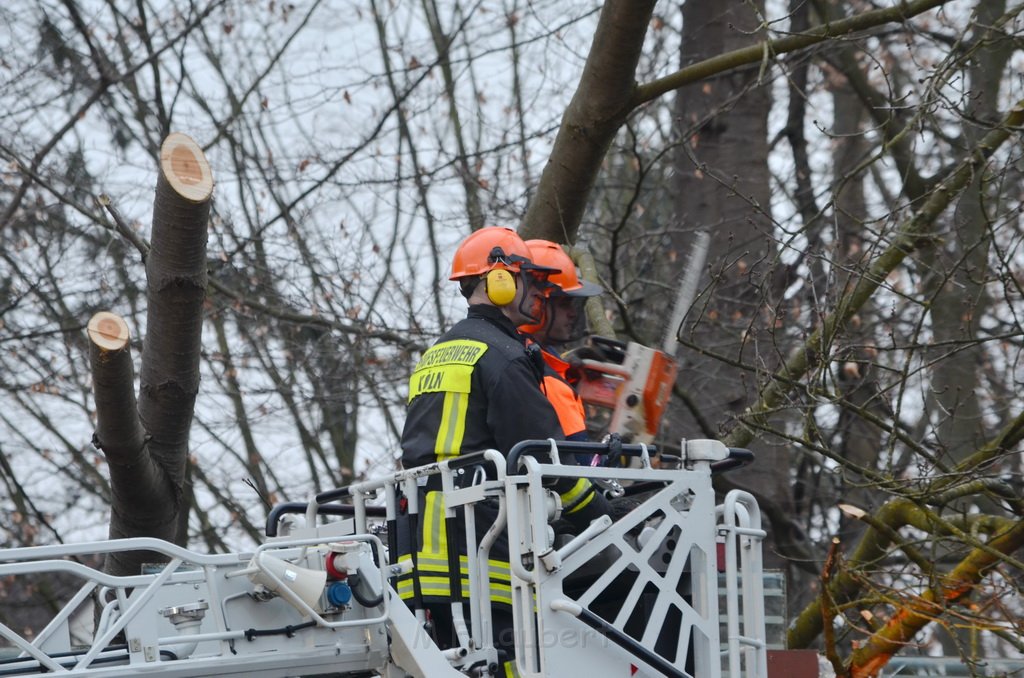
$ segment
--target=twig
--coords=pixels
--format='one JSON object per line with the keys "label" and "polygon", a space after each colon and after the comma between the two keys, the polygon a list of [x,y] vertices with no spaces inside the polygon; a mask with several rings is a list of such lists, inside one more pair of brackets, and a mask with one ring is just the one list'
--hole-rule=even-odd
{"label": "twig", "polygon": [[836,649],[833,622],[835,614],[835,607],[829,587],[833,573],[837,565],[840,545],[839,537],[833,537],[820,578],[822,587],[820,600],[821,608],[824,651],[827,658],[834,668],[836,676],[841,678],[847,675],[846,671]]}
{"label": "twig", "polygon": [[113,203],[110,197],[105,194],[100,194],[96,199],[99,204],[106,210],[114,221],[117,231],[138,250],[144,263],[148,255],[150,247],[127,223]]}

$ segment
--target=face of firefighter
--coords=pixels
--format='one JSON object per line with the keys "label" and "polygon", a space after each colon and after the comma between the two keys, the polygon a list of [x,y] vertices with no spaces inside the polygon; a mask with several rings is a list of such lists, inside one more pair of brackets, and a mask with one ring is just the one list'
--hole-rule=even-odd
{"label": "face of firefighter", "polygon": [[585,331],[584,298],[554,295],[546,299],[545,317],[546,321],[538,339],[542,344],[561,345],[582,337]]}

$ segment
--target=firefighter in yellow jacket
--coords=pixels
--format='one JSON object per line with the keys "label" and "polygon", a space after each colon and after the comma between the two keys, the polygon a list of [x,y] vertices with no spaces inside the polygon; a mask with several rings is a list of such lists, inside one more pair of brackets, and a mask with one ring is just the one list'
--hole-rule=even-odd
{"label": "firefighter in yellow jacket", "polygon": [[[456,251],[450,279],[458,282],[469,305],[468,316],[450,329],[421,358],[410,379],[407,416],[402,437],[402,463],[406,469],[481,450],[496,449],[505,454],[519,441],[529,439],[565,438],[556,413],[540,388],[545,366],[540,349],[517,330],[517,325],[538,321],[548,276],[558,271],[531,263],[527,246],[511,228],[488,227],[471,234]],[[431,617],[437,640],[444,647],[453,640],[450,612],[451,591],[448,563],[448,548],[457,549],[464,567],[466,539],[459,519],[458,544],[447,544],[443,520],[444,508],[439,483],[428,482],[423,493],[415,540],[410,533],[399,539],[400,560],[413,559],[414,573],[399,580],[399,593],[409,604],[422,605]],[[496,647],[511,657],[513,653],[510,576],[506,540],[499,540],[491,549],[490,586]],[[586,479],[563,479],[555,488],[561,496],[564,518],[582,527],[608,510],[607,502]],[[480,537],[491,525],[484,506],[477,509],[476,525]],[[463,599],[468,593],[468,579],[464,569],[460,577]]]}

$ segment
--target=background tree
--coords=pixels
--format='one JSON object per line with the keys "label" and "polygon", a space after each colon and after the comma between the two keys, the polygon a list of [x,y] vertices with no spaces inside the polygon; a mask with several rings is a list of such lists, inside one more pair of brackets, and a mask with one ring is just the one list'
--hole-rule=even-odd
{"label": "background tree", "polygon": [[[783,244],[779,248],[769,237],[763,250],[748,246],[754,239],[748,236],[746,247],[733,248],[728,241],[733,232],[720,228],[729,198],[747,199],[748,206],[737,220],[757,234],[756,223],[766,215],[757,191],[739,189],[741,182],[756,186],[759,173],[747,165],[747,170],[727,171],[744,165],[751,157],[766,162],[766,155],[757,151],[757,143],[765,136],[756,133],[735,137],[746,141],[752,150],[748,156],[715,153],[715,133],[726,126],[734,108],[742,108],[741,100],[748,95],[752,107],[745,111],[752,121],[765,109],[757,86],[744,91],[742,85],[728,90],[733,99],[726,105],[720,104],[715,116],[683,118],[683,124],[697,122],[696,131],[688,130],[683,135],[693,148],[709,139],[712,149],[703,151],[713,162],[696,162],[691,175],[682,167],[682,174],[703,181],[709,176],[725,177],[718,182],[731,192],[711,202],[715,211],[706,217],[719,235],[717,252],[713,254],[706,315],[695,323],[694,337],[701,333],[701,340],[692,343],[701,356],[711,356],[710,367],[698,368],[690,378],[699,384],[725,366],[747,371],[745,376],[757,387],[744,396],[724,400],[713,398],[719,390],[706,388],[706,383],[720,384],[724,380],[706,382],[704,388],[698,388],[704,402],[711,393],[714,410],[747,408],[738,418],[737,426],[724,421],[731,431],[726,439],[737,444],[750,444],[755,438],[761,446],[775,437],[799,442],[805,449],[825,457],[800,460],[804,470],[796,477],[821,476],[814,466],[826,469],[833,463],[844,469],[844,476],[852,480],[807,497],[808,485],[788,482],[794,475],[785,450],[768,471],[781,471],[775,481],[762,484],[759,494],[775,529],[775,539],[772,545],[791,565],[806,567],[815,561],[807,561],[789,536],[794,518],[799,518],[799,511],[806,514],[809,527],[820,534],[835,531],[837,513],[824,501],[852,493],[861,501],[870,501],[882,486],[894,495],[884,506],[900,506],[902,495],[913,494],[915,506],[943,506],[948,499],[934,494],[932,483],[926,482],[923,495],[914,486],[932,473],[928,465],[937,464],[933,471],[950,471],[938,458],[924,450],[924,463],[907,475],[908,467],[892,464],[891,451],[906,440],[897,429],[903,423],[893,416],[886,391],[878,385],[868,372],[876,364],[887,367],[886,361],[866,360],[864,358],[877,356],[878,333],[864,334],[859,313],[870,310],[873,297],[902,291],[888,286],[878,289],[887,275],[915,275],[917,267],[912,260],[906,270],[897,269],[908,253],[927,244],[934,230],[944,222],[944,215],[953,198],[979,178],[989,174],[997,150],[1008,139],[1012,127],[1017,124],[1021,104],[1014,105],[1008,116],[994,125],[990,122],[984,139],[974,138],[975,143],[961,148],[952,167],[940,165],[931,177],[922,178],[916,163],[928,160],[906,155],[906,128],[889,133],[895,159],[906,180],[903,190],[912,193],[913,202],[901,204],[898,199],[889,202],[887,217],[899,224],[898,229],[890,236],[883,228],[880,238],[871,242],[881,255],[850,260],[858,252],[850,246],[840,259],[833,256],[830,241],[835,242],[834,236],[826,240],[818,234],[823,209],[827,218],[832,205],[823,208],[814,207],[814,196],[809,193],[808,149],[801,143],[802,131],[796,131],[794,125],[803,125],[800,104],[790,106],[788,130],[793,154],[796,213],[804,222],[792,221],[788,232],[785,224],[780,227],[786,236],[780,239],[779,223],[770,235]],[[867,646],[841,659],[831,632],[826,635],[828,654],[840,672],[859,675],[873,673],[951,603],[958,603],[971,589],[961,584],[943,583],[924,606],[912,589],[894,598],[882,599],[884,604],[870,598],[844,609],[850,613],[843,642],[855,649],[864,635],[870,636]],[[985,572],[1000,561],[992,546],[975,542],[970,545],[985,553],[980,566],[973,558],[978,553],[953,558],[956,582],[962,577],[971,587],[976,586]],[[798,291],[809,294],[813,312],[810,326],[803,326],[795,336],[790,332],[786,321],[797,314],[785,307],[799,299]],[[989,464],[994,457],[1012,459],[1011,452],[1017,442],[1014,423],[997,436],[998,444],[980,458]],[[816,272],[823,271],[831,279],[843,282],[832,300],[823,294],[833,290],[812,285],[805,290],[798,289],[793,273],[803,273],[813,284]],[[920,571],[906,570],[900,576],[916,578],[922,583],[950,576],[928,565],[929,560],[906,554]],[[715,352],[715,336],[728,338],[727,323],[745,320],[737,350]],[[965,409],[971,426],[980,424],[978,411],[968,407],[976,394],[969,385],[976,382],[958,382],[956,403]],[[992,14],[982,13],[982,20],[972,25],[979,39],[971,43],[977,45],[986,41],[980,37],[987,34],[991,38],[989,22],[1007,21],[1015,12],[1004,13],[996,7]],[[1011,553],[1020,543],[1013,536],[1013,522],[1001,522],[993,543],[999,543],[999,553]],[[894,354],[901,354],[901,360],[909,357],[904,351],[909,346],[911,355],[931,339],[922,340],[920,320],[912,331],[907,344],[891,342]],[[986,500],[975,495],[979,459],[977,457],[956,470],[971,479],[972,483],[960,490],[972,496],[968,504]],[[948,545],[939,537],[942,514],[927,510],[929,526],[923,528],[932,537],[931,548],[945,551]],[[869,453],[871,441],[879,439],[876,431],[887,429],[897,436],[890,440],[890,458]],[[910,521],[893,520],[894,524],[873,524],[869,514],[859,509],[848,509],[848,513],[871,523],[872,530],[894,533]],[[589,135],[578,132],[582,125],[570,107],[561,132],[574,139],[590,140]],[[830,608],[837,601],[826,595],[823,603],[812,602],[804,612],[814,616],[823,609],[830,609],[829,624],[840,619],[839,608]],[[877,618],[870,608],[885,610],[890,622],[873,635],[870,624],[863,630],[857,612],[873,622]],[[792,262],[775,260],[775,253],[789,247],[803,255],[821,258]],[[857,178],[860,167],[836,178],[836,195],[843,196],[846,183]],[[823,439],[822,420],[840,415],[835,433]],[[747,305],[746,313],[735,306],[733,312],[720,316],[720,309],[746,298],[754,302]],[[752,254],[757,262],[768,262],[769,275],[759,274],[746,258]],[[800,625],[790,634],[790,641],[799,646],[809,641],[808,634],[801,635]],[[932,383],[941,383],[946,368],[963,375],[952,361],[932,373],[938,378]],[[848,192],[844,200],[834,202],[843,211],[842,217],[850,216],[846,210],[856,206]],[[702,94],[716,93],[725,88],[709,79],[704,80]],[[796,436],[790,423],[794,419],[785,413],[795,414],[808,425]],[[713,19],[727,15],[732,6],[719,3],[710,11]],[[806,96],[806,73],[793,80],[799,88],[796,96]],[[680,200],[686,206],[703,201],[692,193],[682,192]],[[731,294],[724,273],[730,272],[747,286],[735,285]],[[549,226],[546,235],[556,238],[559,230],[566,231],[565,222]],[[562,164],[551,175],[566,172],[563,157],[556,154],[551,165]],[[905,311],[902,303],[893,303],[892,318],[899,319]],[[839,58],[849,68],[851,62],[849,49],[839,49]],[[970,112],[953,107],[943,109],[955,119]],[[695,8],[691,17],[700,17],[701,3],[687,2],[685,8]],[[680,96],[680,109],[695,108],[693,100]],[[785,41],[762,47],[762,53],[778,51]],[[847,227],[840,242],[851,243],[855,232]],[[1013,615],[1002,618],[997,633],[1012,624]],[[874,105],[880,101],[869,89],[864,103]],[[959,304],[956,308],[971,310],[969,315],[979,308],[977,303]],[[860,451],[859,459],[839,455],[838,451]],[[873,531],[864,537],[862,544],[870,544],[879,536]],[[826,17],[830,18],[831,7],[820,3],[817,8]],[[919,308],[936,324],[927,301]],[[960,340],[981,347],[977,334]],[[966,655],[976,652],[976,643],[968,650],[964,645],[959,650]],[[601,124],[590,124],[588,132],[596,131],[600,137]],[[959,55],[946,57],[953,63],[966,63]],[[586,75],[576,97],[587,91]],[[901,371],[899,384],[906,385],[907,370]],[[743,24],[739,21],[728,23],[733,32]],[[846,606],[850,591],[843,591],[843,600],[838,602]],[[591,53],[599,58],[607,53],[603,48]],[[807,390],[812,399],[801,400],[801,391]],[[854,64],[852,78],[863,79]],[[977,633],[978,621],[965,622]],[[845,127],[850,125],[848,117],[837,117]],[[921,303],[910,295],[910,309]],[[945,446],[941,433],[931,439]],[[988,62],[998,73],[999,59]],[[695,417],[697,425],[710,420],[706,417]],[[1004,504],[997,513],[1010,509],[1013,516],[1017,512]],[[791,20],[801,20],[801,12],[793,12]],[[848,348],[848,332],[857,342]],[[900,68],[894,68],[893,79],[900,79]],[[914,379],[933,376],[914,372]],[[683,42],[689,24],[684,20]],[[820,625],[811,629],[811,634],[821,631]],[[972,78],[972,83],[981,80],[979,73]],[[759,18],[757,8],[753,8],[753,18]],[[948,481],[937,483],[948,490]],[[887,422],[895,421],[897,425],[887,428]],[[704,20],[708,26],[714,23],[712,18]],[[945,393],[949,389],[940,386],[938,392]],[[537,232],[528,220],[531,234]],[[894,582],[882,577],[888,587]],[[879,151],[871,149],[878,157],[884,157]],[[986,517],[998,521],[998,514]],[[789,349],[797,338],[795,351]],[[965,346],[958,345],[956,352],[961,352]],[[870,156],[859,163],[872,162]],[[863,493],[869,486],[876,491]],[[1006,167],[998,175],[1005,177]],[[822,408],[822,400],[831,400]],[[914,452],[922,452],[919,443]],[[722,258],[723,251],[732,258]],[[843,267],[836,271],[836,262]],[[600,36],[594,46],[600,46]]]}
{"label": "background tree", "polygon": [[[135,337],[147,336],[139,223],[148,222],[152,171],[161,141],[172,130],[186,130],[202,147],[219,181],[210,221],[200,381],[184,490],[191,539],[215,550],[258,537],[266,503],[299,497],[393,463],[406,376],[418,350],[461,314],[461,304],[443,278],[453,244],[479,223],[522,223],[521,233],[585,245],[593,251],[616,333],[648,343],[664,331],[658,311],[675,287],[694,229],[709,230],[714,243],[698,302],[682,328],[684,370],[664,442],[711,435],[758,449],[762,463],[730,481],[755,488],[773,528],[772,554],[809,595],[837,533],[846,567],[820,599],[793,609],[792,644],[824,643],[839,670],[859,674],[877,670],[893,651],[913,652],[944,636],[969,660],[1011,652],[1018,611],[1008,608],[1019,581],[1019,504],[1008,484],[1019,480],[1020,227],[1020,6],[1006,2],[921,0],[872,6],[836,0],[792,3],[513,2],[348,5],[326,0],[280,6],[221,0],[175,8],[66,0],[58,6],[5,5],[3,153],[0,294],[3,352],[3,480],[15,502],[0,525],[11,544],[83,538],[105,521],[109,489],[85,423],[95,410],[85,363],[84,322],[101,308],[125,317]],[[120,234],[110,208],[126,217]]]}

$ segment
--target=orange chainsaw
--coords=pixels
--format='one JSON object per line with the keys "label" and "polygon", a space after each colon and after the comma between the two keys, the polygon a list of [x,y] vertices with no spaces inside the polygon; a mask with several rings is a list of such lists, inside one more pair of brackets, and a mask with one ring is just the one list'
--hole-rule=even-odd
{"label": "orange chainsaw", "polygon": [[634,342],[625,342],[598,336],[591,337],[587,344],[574,352],[580,378],[576,388],[587,410],[588,431],[597,439],[611,433],[618,433],[624,442],[649,443],[655,438],[670,400],[678,369],[676,354],[679,346],[678,332],[686,315],[696,298],[701,270],[706,260],[710,238],[706,232],[698,232],[679,290],[674,301],[673,310],[660,350]]}

